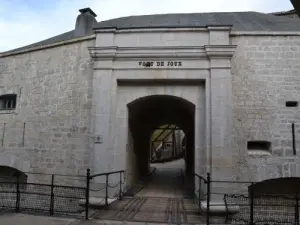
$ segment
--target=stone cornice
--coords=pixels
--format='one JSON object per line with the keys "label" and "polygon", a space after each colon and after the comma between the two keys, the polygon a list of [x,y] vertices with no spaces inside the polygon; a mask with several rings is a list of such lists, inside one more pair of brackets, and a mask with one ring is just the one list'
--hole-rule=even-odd
{"label": "stone cornice", "polygon": [[206,53],[209,58],[231,58],[233,55],[237,46],[235,45],[205,45],[204,48]]}
{"label": "stone cornice", "polygon": [[112,60],[117,58],[122,59],[135,59],[150,58],[154,59],[169,58],[179,58],[183,59],[185,58],[190,59],[213,58],[230,58],[234,54],[236,46],[234,45],[207,45],[205,46],[175,46],[167,47],[163,46],[159,47],[119,47],[115,46],[105,47],[92,47],[88,48],[91,56],[95,61],[100,60]]}
{"label": "stone cornice", "polygon": [[191,27],[173,28],[171,27],[167,28],[163,27],[151,28],[141,28],[143,27],[139,28],[98,28],[94,29],[94,32],[97,33],[146,33],[165,32],[196,32],[194,31],[203,32],[207,32],[208,29],[205,27]]}
{"label": "stone cornice", "polygon": [[206,25],[208,26],[194,27],[153,27],[127,28],[115,28],[111,27],[105,28],[95,28],[94,31],[96,33],[145,33],[166,32],[193,32],[197,31],[197,32],[218,31],[230,31],[232,27],[232,25]]}
{"label": "stone cornice", "polygon": [[207,30],[212,31],[230,31],[232,29],[232,25],[226,25],[228,26],[224,25],[221,26],[220,24],[219,26],[213,25],[208,25],[207,28]]}
{"label": "stone cornice", "polygon": [[88,48],[90,52],[91,57],[95,60],[112,59],[110,60],[117,58],[130,59],[153,58],[151,59],[159,58],[157,59],[164,58],[188,58],[192,59],[207,58],[204,46],[196,46],[192,47],[188,46],[177,46],[167,47],[163,46],[159,47],[120,47],[112,46],[110,47],[92,47]]}
{"label": "stone cornice", "polygon": [[229,35],[232,36],[300,36],[300,31],[276,31],[278,32],[270,31],[231,31]]}

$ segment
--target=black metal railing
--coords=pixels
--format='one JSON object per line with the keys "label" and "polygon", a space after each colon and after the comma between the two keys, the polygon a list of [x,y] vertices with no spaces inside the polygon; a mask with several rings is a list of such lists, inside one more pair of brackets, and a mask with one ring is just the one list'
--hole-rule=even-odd
{"label": "black metal railing", "polygon": [[[197,204],[199,213],[207,215],[206,216],[206,223],[209,224],[209,220],[210,204],[210,174],[208,173],[206,178],[203,177],[197,174],[194,174],[195,179],[195,183],[196,181],[198,186],[195,190],[194,196],[195,198],[195,203]],[[202,204],[202,200],[206,200],[206,204]]]}
{"label": "black metal railing", "polygon": [[82,187],[62,185],[56,185],[54,182],[54,175],[52,175],[51,184],[41,183],[29,183],[21,180],[19,175],[17,175],[16,180],[10,182],[7,176],[4,180],[1,176],[0,187],[0,211],[8,211],[12,210],[16,212],[34,212],[49,213],[49,215],[66,214],[81,214],[84,210],[80,203],[82,201],[85,199],[85,192],[86,188]]}
{"label": "black metal railing", "polygon": [[219,203],[221,207],[225,206],[225,223],[254,225],[279,224],[283,224],[300,225],[299,218],[299,197],[298,193],[290,194],[266,194],[256,190],[253,186],[256,182],[238,181],[222,181],[212,180],[208,172],[206,179],[198,174],[194,174],[197,183],[195,191],[195,201],[198,206],[200,213],[205,214],[206,218],[206,224],[214,223],[213,220],[213,215],[211,209],[212,206],[218,206],[217,203],[211,201],[212,196],[217,197],[217,199],[223,199],[224,203]]}
{"label": "black metal railing", "polygon": [[[31,173],[19,173],[13,177],[0,177],[0,211],[29,212],[33,212],[46,213],[51,216],[61,214],[74,216],[75,215],[82,216],[86,219],[89,219],[90,196],[97,198],[103,201],[97,202],[98,206],[102,203],[105,208],[108,208],[110,198],[122,199],[123,193],[126,189],[125,186],[126,178],[124,170],[110,172],[91,175],[90,170],[88,168],[85,176],[80,176],[53,174]],[[39,182],[27,182],[28,175],[35,177],[31,180],[39,180]],[[105,178],[103,183],[97,183],[96,178],[101,178],[101,176]],[[112,176],[113,180],[109,180]]]}
{"label": "black metal railing", "polygon": [[224,196],[224,200],[227,210],[229,207],[238,206],[239,208],[239,212],[235,214],[227,214],[226,222],[237,222],[240,224],[290,224],[299,225],[299,200],[297,196],[275,195],[241,195],[231,194]]}
{"label": "black metal railing", "polygon": [[[121,200],[123,196],[123,194],[126,190],[125,186],[126,180],[125,171],[123,170],[116,171],[91,175],[90,173],[90,169],[87,169],[86,184],[86,190],[85,219],[88,220],[89,218],[89,209],[90,205],[89,198],[90,192],[93,192],[93,195],[98,197],[100,200],[102,197],[102,201],[101,201],[96,204],[100,205],[104,203],[103,205],[105,209],[108,209],[109,203],[109,199],[113,199],[115,198],[119,200]],[[91,180],[96,179],[97,177],[100,181],[101,182],[97,181],[91,183]],[[100,178],[104,178],[104,180],[102,179]],[[111,180],[109,179],[112,178]]]}

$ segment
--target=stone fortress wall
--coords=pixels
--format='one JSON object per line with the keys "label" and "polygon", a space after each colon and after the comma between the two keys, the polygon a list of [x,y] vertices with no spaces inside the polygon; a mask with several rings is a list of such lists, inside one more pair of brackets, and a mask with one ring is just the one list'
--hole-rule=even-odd
{"label": "stone fortress wall", "polygon": [[74,175],[86,173],[86,169],[89,165],[92,155],[92,147],[90,143],[91,100],[92,94],[91,86],[92,76],[92,67],[93,63],[86,48],[93,45],[94,40],[87,40],[69,44],[0,58],[0,95],[12,93],[17,94],[17,105],[15,110],[0,110],[0,165],[12,167],[24,172],[70,174]]}
{"label": "stone fortress wall", "polygon": [[[87,48],[95,45],[94,40],[87,40],[60,46],[0,58],[0,94],[13,93],[18,94],[16,111],[0,111],[0,164],[18,169],[22,171],[69,174],[85,174],[86,167],[91,167],[93,160],[93,131],[91,127],[93,64]],[[295,122],[296,140],[296,146],[299,146],[300,117],[298,107],[286,107],[285,101],[299,101],[300,35],[292,34],[290,35],[256,35],[250,36],[231,35],[230,42],[238,47],[232,60],[233,116],[232,148],[233,152],[233,170],[232,179],[258,181],[278,177],[300,175],[300,168],[299,147],[297,151],[297,155],[293,155],[292,146],[292,135],[291,124]],[[267,141],[271,143],[270,147],[261,151],[248,151],[246,142],[251,141]]]}
{"label": "stone fortress wall", "polygon": [[[300,62],[300,36],[286,35],[272,36],[256,36],[232,37],[232,43],[238,46],[232,61],[232,79],[234,107],[233,108],[233,139],[232,143],[234,151],[234,177],[239,180],[261,181],[262,180],[280,177],[300,176],[300,164],[299,151],[300,141],[299,137],[300,129],[300,118],[299,107],[286,107],[286,101],[294,101],[299,102],[300,96],[299,88],[300,82],[299,76]],[[265,151],[251,151],[247,150],[247,141],[255,140],[271,142],[270,148]],[[293,154],[292,141],[292,123],[295,123],[296,155]]]}

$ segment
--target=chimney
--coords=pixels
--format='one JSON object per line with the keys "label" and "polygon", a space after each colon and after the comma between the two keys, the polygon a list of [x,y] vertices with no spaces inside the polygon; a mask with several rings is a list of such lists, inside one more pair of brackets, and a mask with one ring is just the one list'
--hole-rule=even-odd
{"label": "chimney", "polygon": [[82,8],[84,9],[80,9],[79,11],[81,14],[77,16],[75,28],[75,36],[78,37],[85,36],[93,34],[93,27],[97,22],[98,21],[94,18],[97,16],[93,11],[92,9],[88,8]]}
{"label": "chimney", "polygon": [[291,2],[293,6],[299,17],[300,17],[300,1],[298,0],[291,0]]}

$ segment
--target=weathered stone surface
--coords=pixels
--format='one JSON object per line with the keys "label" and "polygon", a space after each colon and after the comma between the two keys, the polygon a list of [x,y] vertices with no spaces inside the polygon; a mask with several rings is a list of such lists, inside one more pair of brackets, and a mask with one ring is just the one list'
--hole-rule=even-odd
{"label": "weathered stone surface", "polygon": [[[299,134],[299,112],[298,107],[286,108],[285,101],[299,101],[300,93],[298,88],[300,83],[299,75],[300,40],[299,36],[241,36],[232,38],[232,43],[238,46],[232,62],[233,101],[234,99],[233,116],[233,140],[235,176],[247,180],[259,181],[267,179],[285,176],[300,176],[300,170],[295,169],[295,165],[299,160],[299,151],[295,157],[292,150],[292,123],[295,123],[296,146],[300,145]],[[247,147],[247,140],[265,140],[271,142],[270,156],[264,156],[258,157],[248,156]]]}
{"label": "weathered stone surface", "polygon": [[86,169],[90,164],[92,153],[90,146],[90,139],[91,89],[92,71],[93,63],[86,48],[93,45],[93,41],[83,41],[67,45],[16,55],[0,58],[0,67],[5,69],[0,70],[0,94],[12,92],[18,94],[16,110],[10,111],[0,110],[0,152],[3,157],[17,157],[0,163],[2,165],[14,167],[25,172],[39,172],[71,174],[84,174]]}
{"label": "weathered stone surface", "polygon": [[[299,101],[300,36],[289,34],[285,36],[270,34],[262,36],[256,35],[231,34],[228,27],[209,27],[183,31],[122,33],[112,32],[96,34],[96,40],[83,41],[61,46],[0,58],[0,93],[18,93],[18,103],[15,111],[0,111],[0,153],[6,157],[2,164],[24,171],[72,174],[84,174],[87,167],[91,167],[95,173],[123,169],[132,174],[136,173],[133,166],[138,160],[132,152],[133,138],[128,129],[128,113],[127,104],[139,98],[151,95],[170,95],[185,99],[195,105],[195,134],[195,171],[203,174],[210,170],[214,179],[248,180],[257,181],[278,177],[300,175],[299,154],[293,156],[291,123],[295,122],[296,146],[299,146],[300,116],[298,108],[286,108],[285,101]],[[248,151],[246,143],[251,140],[271,141],[271,147],[266,154],[256,154]],[[156,66],[147,69],[139,65],[139,61],[181,61],[181,67]],[[203,82],[193,85],[169,85],[169,81],[190,80]],[[121,85],[117,82],[128,79],[143,82],[143,86]],[[167,83],[154,85],[145,85],[145,81],[162,79]],[[94,144],[93,138],[96,134],[102,136],[103,140],[102,144]],[[87,51],[90,46],[99,47]]]}

